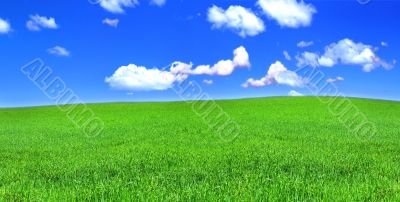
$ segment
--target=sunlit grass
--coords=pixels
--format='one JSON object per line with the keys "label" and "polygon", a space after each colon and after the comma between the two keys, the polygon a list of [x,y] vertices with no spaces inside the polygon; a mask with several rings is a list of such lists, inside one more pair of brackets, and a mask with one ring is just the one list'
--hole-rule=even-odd
{"label": "sunlit grass", "polygon": [[282,97],[225,101],[216,102],[240,125],[240,134],[234,142],[227,143],[207,127],[200,117],[193,113],[189,104],[183,102],[161,103],[132,103],[94,104],[89,106],[105,123],[105,130],[99,137],[89,138],[73,125],[64,114],[55,107],[0,109],[0,200],[40,200],[87,199],[98,200],[105,199],[120,200],[125,199],[194,200],[198,199],[243,200],[308,200],[394,200],[400,198],[400,103],[360,99],[351,100],[376,126],[379,133],[369,139],[364,139],[351,134],[328,110],[327,106],[313,97],[286,98]]}

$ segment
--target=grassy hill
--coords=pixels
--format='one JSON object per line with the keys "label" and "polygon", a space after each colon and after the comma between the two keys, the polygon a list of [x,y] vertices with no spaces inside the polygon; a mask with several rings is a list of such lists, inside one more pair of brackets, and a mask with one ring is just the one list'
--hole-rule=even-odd
{"label": "grassy hill", "polygon": [[93,104],[88,106],[106,123],[103,133],[95,137],[87,137],[56,107],[45,107],[0,109],[0,201],[11,200],[110,199],[151,199],[176,200],[180,199],[263,200],[304,200],[308,199],[341,200],[400,200],[400,102],[359,99],[351,99],[352,103],[376,126],[377,134],[367,138],[355,136],[329,111],[327,105],[312,97],[277,97],[269,98],[217,101],[218,105],[241,127],[235,141],[226,142],[206,126],[204,121],[193,112],[189,103],[181,102],[159,103],[125,103]]}

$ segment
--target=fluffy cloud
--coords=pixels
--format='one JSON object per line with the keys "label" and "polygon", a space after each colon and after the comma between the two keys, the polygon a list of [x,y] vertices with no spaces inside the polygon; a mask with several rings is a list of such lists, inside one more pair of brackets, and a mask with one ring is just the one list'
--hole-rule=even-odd
{"label": "fluffy cloud", "polygon": [[287,51],[283,51],[283,56],[284,54],[285,59],[290,61],[291,59],[291,57]]}
{"label": "fluffy cloud", "polygon": [[221,60],[212,66],[208,65],[201,65],[195,68],[192,72],[192,74],[199,75],[203,74],[212,75],[221,75],[223,76],[230,75],[233,71],[235,67],[233,64],[234,63],[230,60]]}
{"label": "fluffy cloud", "polygon": [[239,46],[241,47],[236,48],[233,53],[234,55],[233,60],[221,60],[212,66],[208,65],[202,65],[198,66],[190,72],[190,74],[199,75],[204,74],[209,75],[213,75],[226,76],[232,74],[233,71],[237,68],[246,67],[250,67],[251,65],[249,60],[249,56],[246,50],[243,46]]}
{"label": "fluffy cloud", "polygon": [[301,41],[297,43],[297,47],[301,48],[305,48],[313,45],[315,43],[312,41]]}
{"label": "fluffy cloud", "polygon": [[386,69],[390,69],[394,66],[382,60],[376,55],[372,46],[361,43],[356,43],[349,39],[344,39],[337,42],[338,43],[333,43],[325,47],[324,54],[320,55],[316,53],[306,52],[297,57],[298,66],[309,65],[313,67],[321,66],[330,67],[334,66],[338,64],[347,65],[357,65],[362,67],[364,72],[369,72],[379,67],[382,67]]}
{"label": "fluffy cloud", "polygon": [[280,61],[276,61],[275,63],[271,64],[268,71],[266,75],[260,79],[255,79],[251,78],[246,81],[242,86],[246,88],[249,87],[261,87],[271,85],[275,83],[278,84],[286,85],[294,87],[302,87],[304,84],[304,80],[298,75],[294,72],[287,69]]}
{"label": "fluffy cloud", "polygon": [[207,79],[203,80],[203,83],[208,85],[212,85],[213,84],[213,80],[210,80]]}
{"label": "fluffy cloud", "polygon": [[0,34],[5,34],[10,32],[11,31],[11,27],[8,21],[4,20],[5,19],[0,18]]}
{"label": "fluffy cloud", "polygon": [[214,5],[208,11],[208,22],[212,23],[212,27],[218,29],[229,29],[233,31],[242,37],[250,36],[254,36],[264,31],[265,27],[263,21],[259,18],[250,10],[240,6],[231,6],[226,10],[223,9]]}
{"label": "fluffy cloud", "polygon": [[144,91],[155,90],[164,90],[170,88],[177,79],[175,75],[168,71],[164,71],[157,69],[148,69],[142,66],[138,66],[134,64],[130,64],[126,66],[119,67],[112,76],[105,79],[105,82],[109,84],[112,88],[120,90]]}
{"label": "fluffy cloud", "polygon": [[313,5],[304,3],[303,1],[291,0],[258,0],[257,4],[260,5],[259,6],[267,16],[277,21],[279,25],[286,27],[295,28],[302,26],[307,26],[311,24],[313,14],[317,12]]}
{"label": "fluffy cloud", "polygon": [[291,96],[304,96],[304,95],[294,90],[290,90],[292,91],[289,91],[288,95]]}
{"label": "fluffy cloud", "polygon": [[383,41],[381,42],[381,46],[386,47],[388,47],[388,43]]}
{"label": "fluffy cloud", "polygon": [[340,81],[343,81],[344,79],[345,78],[339,76],[335,78],[329,78],[325,81],[328,83],[332,83]]}
{"label": "fluffy cloud", "polygon": [[320,56],[316,53],[308,52],[303,52],[303,53],[297,56],[296,57],[297,62],[297,66],[301,67],[308,66],[308,65],[312,67],[318,67],[320,65],[318,61],[319,57]]}
{"label": "fluffy cloud", "polygon": [[112,27],[117,27],[119,23],[119,19],[113,19],[105,18],[102,22],[102,23]]}
{"label": "fluffy cloud", "polygon": [[112,13],[116,13],[116,14],[125,12],[124,9],[126,7],[133,7],[140,3],[136,0],[101,0],[100,2],[100,6],[106,10]]}
{"label": "fluffy cloud", "polygon": [[58,27],[54,18],[52,17],[50,17],[40,16],[36,14],[37,15],[32,15],[30,16],[30,20],[27,21],[26,26],[30,31],[39,31],[43,28],[48,29],[57,29]]}
{"label": "fluffy cloud", "polygon": [[151,2],[150,0],[151,4],[159,6],[163,6],[166,2],[166,0],[151,0]]}
{"label": "fluffy cloud", "polygon": [[178,61],[171,63],[170,69],[169,71],[174,75],[176,76],[176,80],[179,81],[183,81],[187,79],[192,70],[191,69],[193,65],[192,63],[188,64]]}
{"label": "fluffy cloud", "polygon": [[55,55],[57,56],[66,57],[70,56],[70,52],[66,49],[60,46],[56,46],[47,50],[49,54]]}
{"label": "fluffy cloud", "polygon": [[[159,90],[165,90],[172,87],[175,82],[182,82],[192,75],[214,75],[225,76],[231,74],[236,68],[245,67],[250,67],[249,55],[244,47],[240,46],[233,51],[233,60],[221,60],[212,66],[208,65],[200,65],[193,69],[193,63],[186,63],[178,61],[174,62],[170,65],[169,69],[161,70],[155,68],[151,69],[133,64],[131,64],[118,68],[112,76],[106,78],[105,80],[113,89],[136,91]],[[203,81],[207,84],[212,84],[212,80]]]}
{"label": "fluffy cloud", "polygon": [[355,43],[349,39],[343,39],[337,43],[333,43],[325,48],[325,52],[319,59],[319,63],[323,66],[327,66],[329,67],[339,63],[353,65],[360,65],[364,67],[364,71],[369,71],[373,69],[375,65],[377,58],[374,53],[373,47],[359,43]]}
{"label": "fluffy cloud", "polygon": [[249,56],[246,50],[243,46],[239,46],[241,47],[236,48],[233,53],[234,53],[233,64],[237,67],[250,67],[251,65],[249,60]]}
{"label": "fluffy cloud", "polygon": [[170,68],[170,72],[174,74],[191,74],[193,65],[192,63],[188,64],[178,61],[172,63]]}

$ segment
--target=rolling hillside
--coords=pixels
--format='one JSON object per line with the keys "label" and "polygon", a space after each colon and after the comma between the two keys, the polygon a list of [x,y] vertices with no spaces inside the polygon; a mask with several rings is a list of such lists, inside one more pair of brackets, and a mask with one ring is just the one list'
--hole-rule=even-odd
{"label": "rolling hillside", "polygon": [[[44,107],[0,109],[0,200],[40,200],[84,199],[101,200],[141,199],[188,200],[202,199],[239,200],[305,200],[309,199],[340,200],[400,200],[400,102],[359,99],[350,99],[353,104],[376,127],[376,133],[359,136],[349,131],[338,118],[329,111],[329,105],[313,97],[277,97],[251,99],[216,101],[217,105],[239,126],[237,136],[228,140],[209,128],[204,120],[193,111],[190,103],[180,102],[158,103],[117,103],[88,105],[105,124],[104,132],[94,137],[85,136],[57,107]],[[330,98],[322,98],[324,102]]]}

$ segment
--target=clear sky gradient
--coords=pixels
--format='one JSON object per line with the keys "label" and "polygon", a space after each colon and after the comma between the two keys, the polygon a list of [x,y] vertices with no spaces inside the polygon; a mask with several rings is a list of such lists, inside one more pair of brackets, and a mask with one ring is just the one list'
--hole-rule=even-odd
{"label": "clear sky gradient", "polygon": [[[303,1],[307,5],[311,5],[316,10],[309,25],[294,27],[280,25],[277,20],[267,14],[257,4],[257,0],[235,1],[210,1],[168,0],[161,5],[142,0],[135,7],[122,7],[125,13],[116,13],[104,8],[99,4],[93,4],[86,0],[5,0],[0,2],[0,19],[8,23],[10,29],[0,28],[0,107],[43,105],[55,104],[20,71],[21,67],[36,58],[41,58],[84,102],[155,101],[180,100],[172,89],[158,90],[117,90],[104,80],[109,77],[119,68],[129,64],[160,69],[176,61],[187,63],[192,62],[194,66],[206,64],[212,65],[221,60],[233,59],[233,50],[240,46],[245,47],[251,64],[251,68],[237,68],[230,74],[225,76],[213,75],[190,75],[187,79],[197,81],[212,98],[225,99],[249,97],[286,96],[293,90],[301,94],[310,95],[305,87],[281,84],[277,82],[257,88],[253,87],[244,88],[242,84],[249,78],[259,79],[265,76],[271,64],[279,61],[290,71],[294,71],[299,63],[296,57],[306,51],[323,55],[327,46],[346,38],[356,43],[361,43],[371,48],[379,59],[389,64],[391,68],[378,67],[369,72],[363,71],[362,65],[339,62],[331,67],[317,66],[330,78],[341,77],[345,80],[334,82],[345,96],[400,100],[400,71],[395,61],[400,59],[400,1],[384,1],[372,0],[366,4],[360,4],[357,0],[337,1]],[[237,31],[228,27],[216,28],[209,19],[209,9],[214,5],[226,10],[234,4],[246,8],[262,21],[266,29],[252,36],[241,37]],[[57,26],[41,27],[37,30],[28,27],[27,22],[35,15],[54,19]],[[117,25],[111,26],[102,22],[106,18],[119,20]],[[300,41],[313,42],[311,46],[303,48],[296,46]],[[64,48],[68,53],[59,50],[55,53],[48,50],[57,46]],[[290,55],[291,60],[285,59],[284,50]],[[202,80],[212,80],[213,84],[205,84]]]}

